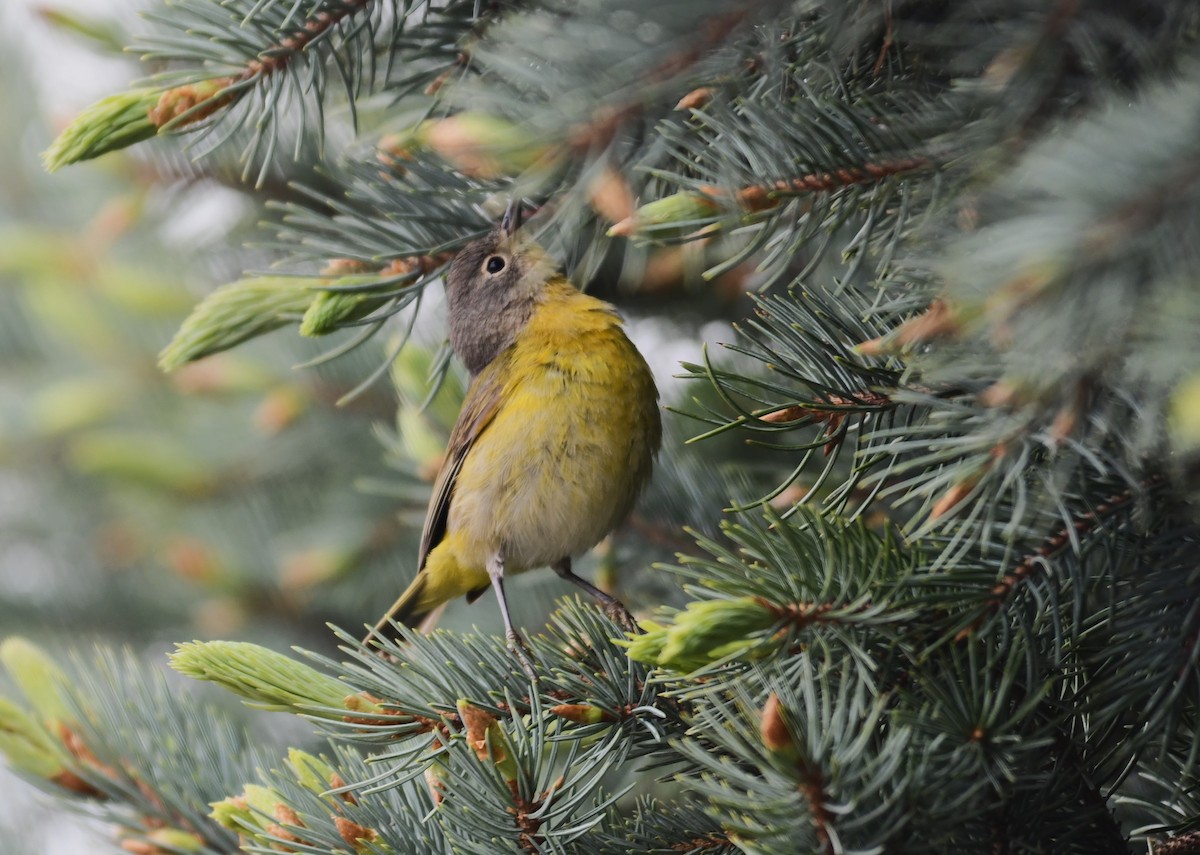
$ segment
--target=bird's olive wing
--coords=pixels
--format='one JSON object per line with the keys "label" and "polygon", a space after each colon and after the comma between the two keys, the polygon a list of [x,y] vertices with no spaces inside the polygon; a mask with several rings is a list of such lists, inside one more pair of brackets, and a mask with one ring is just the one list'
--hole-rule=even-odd
{"label": "bird's olive wing", "polygon": [[422,533],[418,558],[418,568],[423,569],[429,552],[444,538],[456,480],[465,459],[476,440],[491,421],[502,403],[507,360],[502,354],[485,367],[471,383],[449,441],[443,462],[435,482]]}

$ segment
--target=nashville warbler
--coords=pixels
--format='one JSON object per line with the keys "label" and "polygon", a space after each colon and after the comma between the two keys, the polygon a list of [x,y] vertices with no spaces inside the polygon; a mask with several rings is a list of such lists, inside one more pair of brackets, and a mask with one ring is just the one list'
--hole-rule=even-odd
{"label": "nashville warbler", "polygon": [[592,547],[624,520],[649,476],[662,437],[657,390],[649,367],[623,330],[615,307],[574,289],[541,247],[520,230],[520,205],[513,205],[490,234],[466,246],[454,259],[446,280],[451,345],[472,378],[433,489],[420,543],[417,576],[367,637],[368,643],[393,619],[413,628],[429,620],[450,600],[465,594],[471,602],[491,587],[496,591],[508,640],[527,667],[522,641],[513,626],[504,594],[505,577],[546,565],[596,598],[610,616],[630,629],[635,627],[623,604],[571,572],[571,556]]}

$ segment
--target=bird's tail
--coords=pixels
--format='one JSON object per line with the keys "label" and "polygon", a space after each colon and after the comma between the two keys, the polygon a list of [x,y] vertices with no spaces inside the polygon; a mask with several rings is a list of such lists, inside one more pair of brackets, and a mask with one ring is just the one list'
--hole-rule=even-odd
{"label": "bird's tail", "polygon": [[430,552],[422,568],[408,587],[364,639],[364,644],[368,644],[373,640],[397,634],[391,627],[391,621],[425,632],[431,631],[447,602],[463,595],[473,599],[488,588],[489,580],[485,569],[459,565],[452,538],[447,538]]}
{"label": "bird's tail", "polygon": [[424,632],[432,630],[445,607],[445,600],[440,601],[430,596],[429,573],[423,569],[366,636],[363,641],[364,645],[369,644],[374,640],[396,635],[391,626],[393,622]]}

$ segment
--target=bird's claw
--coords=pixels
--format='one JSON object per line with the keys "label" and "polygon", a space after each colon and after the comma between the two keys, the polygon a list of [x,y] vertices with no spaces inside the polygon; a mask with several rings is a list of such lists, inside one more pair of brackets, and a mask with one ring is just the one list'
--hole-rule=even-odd
{"label": "bird's claw", "polygon": [[507,635],[508,646],[517,659],[523,672],[535,683],[538,679],[538,674],[534,666],[531,651],[521,635],[514,631],[510,631]]}
{"label": "bird's claw", "polygon": [[603,605],[603,611],[606,616],[628,633],[635,634],[643,632],[631,613],[619,600],[613,599],[612,601]]}

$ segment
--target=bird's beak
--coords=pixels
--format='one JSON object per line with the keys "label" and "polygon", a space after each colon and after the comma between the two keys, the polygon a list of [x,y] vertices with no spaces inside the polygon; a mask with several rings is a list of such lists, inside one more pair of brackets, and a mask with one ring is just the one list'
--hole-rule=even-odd
{"label": "bird's beak", "polygon": [[501,221],[501,229],[506,235],[511,237],[522,225],[522,205],[520,199],[514,199],[509,205]]}

